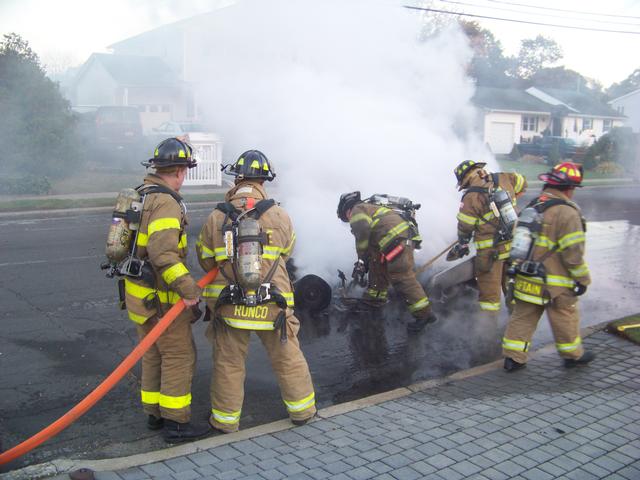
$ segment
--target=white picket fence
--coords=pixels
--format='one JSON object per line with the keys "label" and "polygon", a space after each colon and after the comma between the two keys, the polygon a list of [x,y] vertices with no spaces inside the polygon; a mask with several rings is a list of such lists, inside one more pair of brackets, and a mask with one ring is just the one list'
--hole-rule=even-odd
{"label": "white picket fence", "polygon": [[221,167],[222,155],[222,142],[218,140],[213,140],[199,141],[191,137],[190,142],[194,151],[194,156],[197,161],[197,167],[188,170],[187,178],[185,180],[184,185],[198,186],[201,185],[213,185],[220,186],[222,183]]}

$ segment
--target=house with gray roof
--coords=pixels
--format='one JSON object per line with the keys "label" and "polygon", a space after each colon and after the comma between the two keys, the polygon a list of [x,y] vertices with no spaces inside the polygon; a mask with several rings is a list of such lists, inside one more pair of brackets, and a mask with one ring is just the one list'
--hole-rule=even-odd
{"label": "house with gray roof", "polygon": [[579,143],[589,144],[615,126],[623,126],[625,117],[588,92],[532,87],[525,90],[488,87],[478,87],[472,101],[480,111],[480,128],[485,142],[495,154],[506,154],[511,152],[514,144],[532,141],[534,137],[549,135],[570,138]]}
{"label": "house with gray roof", "polygon": [[138,108],[143,128],[147,132],[164,122],[177,118],[182,119],[193,118],[195,114],[192,103],[193,94],[189,85],[181,80],[176,72],[159,57],[134,55],[120,55],[93,53],[81,68],[71,85],[69,92],[70,102],[75,106],[134,106]]}
{"label": "house with gray roof", "polygon": [[618,113],[627,117],[626,125],[630,127],[635,133],[640,133],[640,89],[637,89],[608,102],[610,106],[618,112]]}

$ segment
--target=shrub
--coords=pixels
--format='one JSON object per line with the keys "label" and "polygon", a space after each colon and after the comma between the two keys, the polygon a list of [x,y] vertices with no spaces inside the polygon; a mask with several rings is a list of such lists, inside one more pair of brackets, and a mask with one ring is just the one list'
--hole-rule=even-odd
{"label": "shrub", "polygon": [[587,169],[595,169],[600,163],[607,162],[612,162],[617,164],[627,170],[631,170],[635,161],[636,155],[637,141],[630,128],[626,127],[617,127],[612,129],[606,134],[599,138],[587,151],[584,157],[584,164]]}
{"label": "shrub", "polygon": [[607,162],[602,162],[598,164],[594,170],[597,173],[611,175],[620,175],[624,173],[624,169],[618,164],[614,162],[606,161]]}
{"label": "shrub", "polygon": [[21,195],[25,194],[47,195],[51,190],[51,185],[47,177],[32,175],[26,175],[18,178],[4,177],[0,179],[0,194],[9,195]]}

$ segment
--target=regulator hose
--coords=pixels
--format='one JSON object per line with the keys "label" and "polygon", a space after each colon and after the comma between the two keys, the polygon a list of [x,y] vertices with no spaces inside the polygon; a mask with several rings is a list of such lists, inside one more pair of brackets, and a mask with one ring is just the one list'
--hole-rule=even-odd
{"label": "regulator hose", "polygon": [[[6,464],[24,455],[59,433],[73,423],[91,408],[119,382],[148,350],[175,319],[185,308],[185,303],[181,300],[172,306],[169,310],[110,375],[82,400],[64,415],[42,430],[28,439],[14,447],[0,454],[0,465]],[[213,269],[197,282],[201,288],[213,281],[218,273],[218,269]]]}

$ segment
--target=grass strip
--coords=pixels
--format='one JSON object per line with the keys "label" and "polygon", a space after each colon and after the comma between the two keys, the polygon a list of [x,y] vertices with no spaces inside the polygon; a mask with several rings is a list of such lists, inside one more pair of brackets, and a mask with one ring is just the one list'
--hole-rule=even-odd
{"label": "grass strip", "polygon": [[[629,316],[613,321],[608,324],[606,329],[609,333],[613,333],[621,336],[628,339],[637,344],[640,344],[640,314],[636,314]],[[624,331],[621,331],[617,328],[626,325],[635,325],[638,324],[638,327],[625,329]]]}
{"label": "grass strip", "polygon": [[[110,207],[115,206],[115,197],[113,198],[103,198],[69,199],[59,198],[53,199],[49,198],[35,199],[21,199],[9,200],[0,202],[0,212],[15,212],[41,210],[59,210],[79,208],[87,208]],[[220,201],[224,199],[224,193],[213,193],[211,194],[188,194],[184,196],[185,202],[189,203],[210,202]]]}

